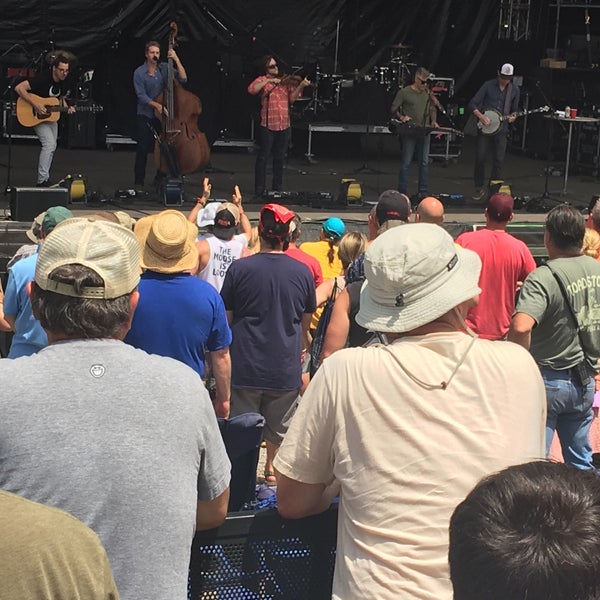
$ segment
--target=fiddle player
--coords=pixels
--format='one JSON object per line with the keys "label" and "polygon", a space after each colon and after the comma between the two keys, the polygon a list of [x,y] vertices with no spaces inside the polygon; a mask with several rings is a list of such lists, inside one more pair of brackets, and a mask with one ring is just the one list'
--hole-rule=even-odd
{"label": "fiddle player", "polygon": [[266,55],[260,60],[263,73],[251,82],[248,87],[248,92],[252,95],[261,95],[261,116],[258,140],[259,144],[255,167],[255,197],[261,198],[265,193],[267,159],[272,155],[273,165],[272,191],[280,191],[282,186],[284,158],[289,139],[290,126],[289,105],[295,102],[301,94],[303,89],[311,83],[307,78],[285,77],[280,77],[278,65],[276,59],[270,55]]}
{"label": "fiddle player", "polygon": [[[53,59],[50,68],[40,73],[30,81],[25,79],[15,87],[15,93],[31,105],[36,114],[40,118],[48,117],[49,113],[45,106],[35,99],[31,94],[43,98],[58,97],[61,106],[67,106],[66,100],[69,90],[67,79],[71,64],[75,59],[59,52]],[[58,122],[45,120],[32,127],[41,144],[38,164],[37,187],[50,187],[50,170],[57,145],[58,133]],[[69,106],[67,111],[70,115],[76,110],[74,106]]]}
{"label": "fiddle player", "polygon": [[485,182],[485,164],[488,152],[491,148],[493,152],[491,180],[502,179],[502,169],[507,146],[508,124],[513,122],[517,117],[513,114],[518,111],[520,96],[520,88],[512,84],[514,69],[512,64],[505,63],[497,73],[497,78],[485,82],[469,102],[468,107],[475,117],[485,126],[490,125],[490,119],[484,114],[487,109],[495,109],[504,115],[509,115],[497,132],[491,135],[484,135],[478,128],[474,169],[474,180],[475,192],[472,198],[477,201],[481,201],[486,193]]}
{"label": "fiddle player", "polygon": [[425,131],[425,127],[438,128],[436,105],[432,100],[428,82],[431,73],[424,67],[420,66],[416,70],[413,82],[409,85],[402,88],[397,92],[391,107],[392,116],[408,126],[404,129],[400,129],[401,161],[399,176],[398,191],[407,195],[408,183],[408,172],[410,164],[416,151],[416,159],[419,166],[418,193],[419,200],[428,195],[428,175],[430,140],[429,132]]}
{"label": "fiddle player", "polygon": [[[145,44],[145,62],[134,71],[133,83],[137,99],[137,120],[136,139],[137,143],[134,170],[134,185],[136,189],[143,188],[148,154],[154,147],[154,138],[153,129],[159,134],[161,130],[161,119],[164,112],[166,116],[166,107],[155,100],[168,84],[168,66],[166,62],[159,63],[160,53],[160,45],[157,41],[151,40]],[[180,83],[185,83],[187,79],[186,71],[175,50],[171,48],[168,53],[168,58],[172,59],[175,67],[175,76]],[[158,171],[154,179],[155,185],[161,179]]]}

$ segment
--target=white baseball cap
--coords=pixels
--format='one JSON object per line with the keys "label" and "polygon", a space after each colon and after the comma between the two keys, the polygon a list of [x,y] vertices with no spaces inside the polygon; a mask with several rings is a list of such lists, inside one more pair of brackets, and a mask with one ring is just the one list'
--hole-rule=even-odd
{"label": "white baseball cap", "polygon": [[214,222],[216,214],[222,205],[222,202],[208,202],[206,206],[199,211],[197,217],[197,224],[199,228],[202,228],[214,225]]}
{"label": "white baseball cap", "polygon": [[514,68],[512,64],[508,63],[506,63],[502,65],[500,72],[501,75],[506,76],[513,76],[514,72]]}

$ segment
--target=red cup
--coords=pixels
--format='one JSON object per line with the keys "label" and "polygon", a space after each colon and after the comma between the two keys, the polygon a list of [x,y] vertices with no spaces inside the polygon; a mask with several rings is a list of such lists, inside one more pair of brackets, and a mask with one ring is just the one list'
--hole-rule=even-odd
{"label": "red cup", "polygon": [[577,112],[578,112],[576,108],[571,108],[570,111],[570,117],[571,119],[575,119],[577,116]]}

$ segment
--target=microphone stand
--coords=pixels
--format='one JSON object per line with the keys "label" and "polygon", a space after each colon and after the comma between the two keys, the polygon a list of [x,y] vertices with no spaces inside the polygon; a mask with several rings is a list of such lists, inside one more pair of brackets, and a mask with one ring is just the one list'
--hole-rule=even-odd
{"label": "microphone stand", "polygon": [[[5,133],[7,134],[7,162],[6,166],[7,172],[6,181],[4,191],[4,195],[8,195],[12,190],[11,180],[12,168],[12,151],[13,99],[13,94],[15,81],[22,76],[19,72],[11,79],[2,94],[2,98],[6,100],[4,109],[7,107],[7,128]],[[23,68],[27,73],[39,64],[45,52],[43,49],[35,59],[29,61]],[[15,48],[25,49],[19,44],[14,44],[11,48],[1,55],[2,57],[6,55]]]}

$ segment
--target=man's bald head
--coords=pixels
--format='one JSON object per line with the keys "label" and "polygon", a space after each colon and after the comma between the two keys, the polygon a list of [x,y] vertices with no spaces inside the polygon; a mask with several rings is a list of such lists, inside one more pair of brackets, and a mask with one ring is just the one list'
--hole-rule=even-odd
{"label": "man's bald head", "polygon": [[418,205],[416,210],[415,221],[418,222],[436,224],[441,225],[444,220],[444,206],[436,197],[424,197]]}

